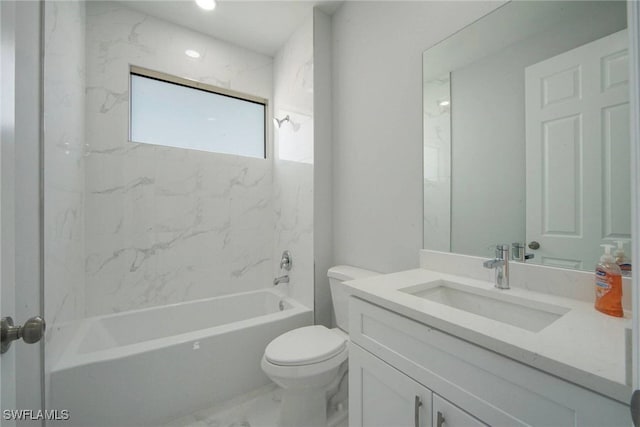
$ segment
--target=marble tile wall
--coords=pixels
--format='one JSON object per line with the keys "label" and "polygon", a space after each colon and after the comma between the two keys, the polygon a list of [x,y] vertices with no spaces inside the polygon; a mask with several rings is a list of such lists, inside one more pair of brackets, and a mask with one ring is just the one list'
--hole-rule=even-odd
{"label": "marble tile wall", "polygon": [[[84,314],[84,228],[85,116],[85,66],[85,3],[80,1],[44,2],[45,18],[44,38],[45,42],[44,105],[44,150],[45,214],[44,218],[45,272],[45,316],[48,323],[53,324],[81,318]],[[47,340],[49,344],[52,329],[48,329]]]}
{"label": "marble tile wall", "polygon": [[[87,44],[86,119],[87,149],[85,182],[86,186],[86,315],[90,316],[249,290],[269,286],[273,271],[274,216],[273,187],[273,164],[270,159],[256,159],[128,142],[128,66],[132,64],[271,99],[273,83],[273,59],[151,17],[113,2],[89,2],[87,6]],[[187,49],[195,49],[203,55],[198,59],[189,58],[183,53]]]}
{"label": "marble tile wall", "polygon": [[65,342],[55,325],[84,317],[85,305],[84,230],[85,120],[85,3],[81,1],[44,2],[44,54],[44,220],[44,317],[48,324],[45,336],[47,355],[45,359],[45,379],[48,388],[50,370],[65,347]]}
{"label": "marble tile wall", "polygon": [[289,115],[292,121],[281,124],[281,128],[274,130],[275,149],[274,160],[274,174],[275,242],[273,250],[273,275],[281,275],[279,262],[283,250],[289,249],[293,258],[293,268],[289,273],[291,281],[287,286],[291,296],[312,309],[314,305],[313,203],[313,155],[314,151],[313,88],[313,17],[311,13],[278,52],[274,60],[274,106],[275,116],[279,118]]}
{"label": "marble tile wall", "polygon": [[443,251],[450,251],[451,217],[451,104],[442,104],[450,99],[450,78],[448,74],[436,79],[423,83],[424,99],[424,148],[423,152],[424,196],[424,238],[423,242],[424,248]]}

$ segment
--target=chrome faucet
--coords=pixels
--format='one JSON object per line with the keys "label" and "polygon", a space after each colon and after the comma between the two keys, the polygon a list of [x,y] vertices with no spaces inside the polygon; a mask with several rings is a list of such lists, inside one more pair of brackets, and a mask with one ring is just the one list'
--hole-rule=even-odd
{"label": "chrome faucet", "polygon": [[495,269],[495,287],[499,289],[510,289],[509,284],[509,267],[510,249],[508,244],[498,244],[496,247],[496,255],[494,259],[487,260],[482,264],[486,268]]}
{"label": "chrome faucet", "polygon": [[273,285],[276,286],[281,283],[289,283],[289,277],[288,275],[284,275],[279,277],[278,277],[273,280]]}

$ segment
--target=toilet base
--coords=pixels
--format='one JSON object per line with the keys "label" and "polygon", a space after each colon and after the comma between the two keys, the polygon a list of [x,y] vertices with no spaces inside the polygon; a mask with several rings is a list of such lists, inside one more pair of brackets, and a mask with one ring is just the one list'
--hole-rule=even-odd
{"label": "toilet base", "polygon": [[278,424],[279,427],[327,427],[327,405],[326,390],[322,389],[310,389],[305,389],[283,390],[282,399]]}
{"label": "toilet base", "polygon": [[327,427],[347,426],[346,421],[348,417],[348,381],[347,374],[345,371],[342,381],[340,381],[338,390],[328,399],[327,408]]}
{"label": "toilet base", "polygon": [[316,388],[304,388],[282,389],[282,397],[278,427],[334,427],[346,419],[348,415],[348,385],[347,364],[343,363],[340,367],[338,373],[335,377],[333,382],[326,387]]}

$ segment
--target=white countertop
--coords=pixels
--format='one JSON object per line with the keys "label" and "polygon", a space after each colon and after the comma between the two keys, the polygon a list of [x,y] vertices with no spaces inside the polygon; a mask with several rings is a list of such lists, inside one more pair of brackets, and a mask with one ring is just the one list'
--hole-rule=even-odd
{"label": "white countertop", "polygon": [[[625,318],[612,317],[594,310],[593,303],[511,287],[509,290],[498,290],[489,282],[419,268],[406,271],[345,282],[355,296],[475,344],[624,403],[628,404],[631,393],[630,386],[625,385],[626,371],[625,328],[631,328],[631,312],[625,312]],[[483,289],[487,292],[506,293],[511,296],[563,307],[571,310],[539,332],[534,332],[474,314],[403,292],[400,289],[442,279]]]}

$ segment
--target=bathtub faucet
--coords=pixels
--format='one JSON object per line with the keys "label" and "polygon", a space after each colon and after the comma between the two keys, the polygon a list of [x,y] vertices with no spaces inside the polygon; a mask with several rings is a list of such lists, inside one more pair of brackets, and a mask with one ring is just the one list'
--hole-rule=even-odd
{"label": "bathtub faucet", "polygon": [[279,277],[278,277],[273,280],[273,285],[276,286],[281,283],[289,283],[289,277],[288,275],[284,275]]}

